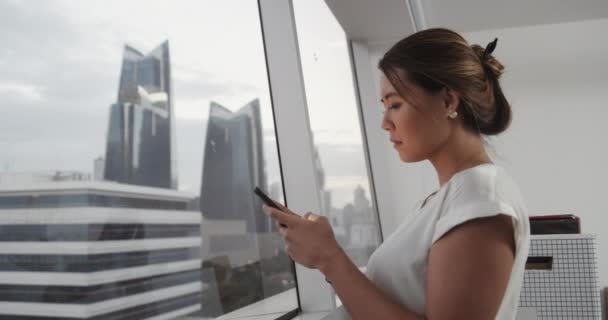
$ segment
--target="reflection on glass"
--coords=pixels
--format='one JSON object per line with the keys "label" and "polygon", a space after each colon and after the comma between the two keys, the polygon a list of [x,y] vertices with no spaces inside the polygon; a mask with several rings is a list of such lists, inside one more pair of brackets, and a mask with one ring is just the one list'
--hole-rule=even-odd
{"label": "reflection on glass", "polygon": [[[255,316],[257,301],[272,301],[271,306],[257,312],[281,315],[298,308],[293,264],[284,251],[280,235],[261,210],[261,205],[251,190],[258,185],[279,201],[283,196],[257,4],[238,2],[238,8],[228,2],[187,1],[176,4],[159,1],[128,1],[108,0],[105,4],[50,1],[44,3],[0,2],[0,11],[5,23],[0,40],[7,45],[0,48],[0,84],[2,124],[0,132],[0,257],[0,319],[205,319],[242,312]],[[238,34],[243,42],[224,41],[215,28],[228,17],[233,21],[223,32]],[[242,59],[243,48],[247,49],[248,60]]]}
{"label": "reflection on glass", "polygon": [[358,266],[365,266],[371,253],[376,249],[380,242],[379,225],[370,194],[370,182],[365,162],[364,150],[350,63],[348,45],[342,29],[323,0],[299,0],[294,2],[294,11],[309,112],[310,124],[316,148],[315,161],[322,209],[331,222],[338,241]]}

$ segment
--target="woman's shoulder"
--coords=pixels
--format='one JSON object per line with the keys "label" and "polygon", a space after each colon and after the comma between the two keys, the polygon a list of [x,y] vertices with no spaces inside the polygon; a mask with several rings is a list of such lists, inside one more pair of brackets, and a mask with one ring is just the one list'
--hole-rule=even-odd
{"label": "woman's shoulder", "polygon": [[515,206],[523,205],[523,198],[516,182],[507,172],[503,167],[495,164],[485,164],[464,170],[458,173],[449,181],[449,185],[446,191],[446,200],[455,203],[490,202],[503,202]]}
{"label": "woman's shoulder", "polygon": [[442,204],[438,206],[438,217],[433,238],[433,242],[440,238],[444,233],[456,226],[473,219],[490,217],[502,214],[510,216],[518,222],[517,235],[524,235],[527,231],[527,210],[522,196],[514,180],[502,167],[490,163],[465,170],[452,177],[446,186]]}

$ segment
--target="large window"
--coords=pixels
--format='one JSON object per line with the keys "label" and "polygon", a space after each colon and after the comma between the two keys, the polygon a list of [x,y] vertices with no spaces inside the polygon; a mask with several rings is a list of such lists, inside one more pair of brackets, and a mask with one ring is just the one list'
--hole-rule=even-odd
{"label": "large window", "polygon": [[370,192],[371,188],[370,178],[368,173],[351,66],[348,43],[343,30],[323,0],[296,0],[294,4],[294,12],[312,135],[316,151],[317,177],[323,213],[330,219],[338,241],[353,261],[362,268],[366,265],[369,257],[381,241],[378,221],[375,206]]}
{"label": "large window", "polygon": [[237,313],[275,298],[280,304],[267,303],[263,313],[277,317],[298,308],[293,263],[285,253],[281,237],[252,192],[257,185],[277,200],[284,200],[257,1],[196,1],[112,0],[80,2],[55,0],[42,2],[0,1],[0,150],[0,318],[22,319],[71,318],[94,319],[139,319],[210,318]]}

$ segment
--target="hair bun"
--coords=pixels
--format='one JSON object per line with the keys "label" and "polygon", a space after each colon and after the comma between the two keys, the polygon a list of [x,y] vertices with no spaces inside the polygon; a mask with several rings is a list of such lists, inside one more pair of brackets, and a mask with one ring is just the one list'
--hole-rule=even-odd
{"label": "hair bun", "polygon": [[483,68],[488,76],[495,79],[499,79],[503,73],[505,67],[491,54],[485,54],[485,49],[476,44],[471,46],[473,50],[481,62]]}

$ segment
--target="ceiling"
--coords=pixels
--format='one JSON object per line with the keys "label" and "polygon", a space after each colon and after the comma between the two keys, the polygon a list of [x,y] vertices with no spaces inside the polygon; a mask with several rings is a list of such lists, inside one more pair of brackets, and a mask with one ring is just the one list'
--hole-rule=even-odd
{"label": "ceiling", "polygon": [[396,39],[400,39],[409,34],[415,31],[409,12],[406,0],[326,0],[326,3],[338,20],[347,34],[349,39],[370,42],[392,42]]}
{"label": "ceiling", "polygon": [[599,19],[608,17],[608,1],[604,0],[512,0],[508,1],[490,0],[421,0],[426,21],[428,26],[446,26],[461,32],[466,32],[527,26]]}
{"label": "ceiling", "polygon": [[[415,31],[414,18],[427,27],[446,27],[461,32],[467,32],[579,21],[608,18],[608,0],[512,0],[508,1],[500,0],[326,0],[327,5],[332,11],[344,29],[349,38],[353,40],[363,41],[373,44],[391,43]],[[416,15],[412,15],[412,11],[417,11]]]}

